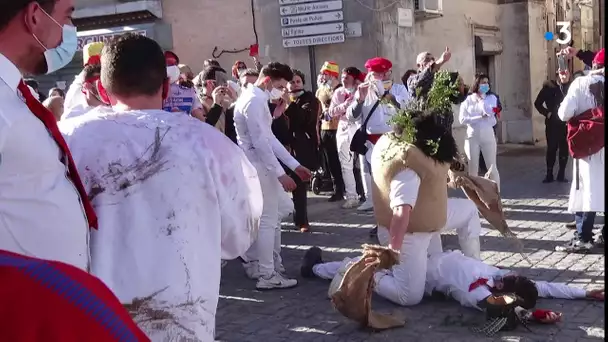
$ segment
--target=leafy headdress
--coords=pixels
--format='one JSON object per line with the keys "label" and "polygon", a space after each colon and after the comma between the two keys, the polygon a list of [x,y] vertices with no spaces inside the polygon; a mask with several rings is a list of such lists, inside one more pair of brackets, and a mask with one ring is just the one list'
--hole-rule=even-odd
{"label": "leafy headdress", "polygon": [[451,108],[453,99],[458,96],[459,92],[458,87],[458,80],[453,77],[453,73],[441,70],[435,73],[433,83],[429,91],[425,96],[421,96],[420,89],[417,89],[417,94],[416,98],[410,101],[407,105],[396,112],[389,122],[393,127],[395,133],[390,135],[394,143],[399,144],[411,144],[415,145],[431,156],[435,155],[439,148],[439,143],[441,138],[434,139],[427,139],[424,142],[416,141],[417,134],[415,121],[421,116],[432,115],[439,117],[447,115],[452,115]]}

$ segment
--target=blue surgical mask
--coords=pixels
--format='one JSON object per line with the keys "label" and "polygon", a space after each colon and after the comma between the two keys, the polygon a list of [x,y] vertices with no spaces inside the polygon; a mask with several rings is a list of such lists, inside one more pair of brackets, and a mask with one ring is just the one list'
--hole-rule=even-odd
{"label": "blue surgical mask", "polygon": [[479,91],[483,94],[485,94],[489,92],[490,88],[491,87],[487,84],[480,84],[479,87]]}
{"label": "blue surgical mask", "polygon": [[62,41],[56,48],[47,48],[34,34],[33,36],[37,41],[45,50],[44,55],[47,65],[47,70],[46,74],[52,73],[66,66],[73,58],[77,49],[78,42],[77,35],[77,31],[76,27],[69,25],[61,25],[47,13],[43,12],[56,24],[62,28]]}

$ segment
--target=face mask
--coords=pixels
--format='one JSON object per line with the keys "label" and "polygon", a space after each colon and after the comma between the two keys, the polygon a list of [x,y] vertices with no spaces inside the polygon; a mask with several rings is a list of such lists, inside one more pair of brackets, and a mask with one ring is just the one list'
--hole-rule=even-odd
{"label": "face mask", "polygon": [[37,41],[45,50],[44,55],[47,66],[47,70],[46,74],[52,73],[66,66],[73,58],[77,49],[78,42],[77,35],[77,31],[76,27],[69,25],[61,25],[47,13],[43,11],[52,21],[62,29],[62,41],[57,47],[49,49],[34,35],[33,36]]}
{"label": "face mask", "polygon": [[488,84],[483,84],[479,85],[479,90],[482,94],[486,94],[490,89],[490,88]]}
{"label": "face mask", "polygon": [[374,83],[376,90],[378,94],[382,94],[384,91],[384,82],[381,80],[375,80]]}
{"label": "face mask", "polygon": [[167,75],[171,84],[177,81],[178,80],[180,75],[180,71],[178,66],[170,66],[168,67],[167,68]]}
{"label": "face mask", "polygon": [[283,91],[279,90],[275,88],[273,88],[269,93],[270,100],[273,101],[280,99],[283,95]]}

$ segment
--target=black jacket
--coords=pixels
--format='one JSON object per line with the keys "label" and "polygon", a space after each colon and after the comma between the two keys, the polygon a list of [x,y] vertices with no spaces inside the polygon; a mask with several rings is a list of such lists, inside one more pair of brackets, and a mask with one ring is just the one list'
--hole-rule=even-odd
{"label": "black jacket", "polygon": [[[567,94],[570,83],[562,84],[555,81],[548,81],[544,83],[542,88],[534,101],[534,105],[538,112],[546,118],[544,123],[554,125],[565,125],[565,123],[560,120],[557,114],[558,109],[566,94]],[[548,118],[550,112],[552,115]]]}
{"label": "black jacket", "polygon": [[[292,154],[300,164],[311,170],[317,169],[319,165],[317,149],[317,132],[316,128],[317,120],[317,114],[320,104],[312,92],[306,91],[294,101],[289,104],[282,116],[273,120],[272,127],[273,132],[279,141],[284,145],[290,148]],[[275,106],[271,105],[271,114]]]}
{"label": "black jacket", "polygon": [[[225,110],[225,135],[231,140],[235,143],[237,143],[237,136],[235,127],[234,122],[234,103],[230,107]],[[214,104],[207,113],[206,118],[206,123],[215,126],[224,110],[222,106]]]}

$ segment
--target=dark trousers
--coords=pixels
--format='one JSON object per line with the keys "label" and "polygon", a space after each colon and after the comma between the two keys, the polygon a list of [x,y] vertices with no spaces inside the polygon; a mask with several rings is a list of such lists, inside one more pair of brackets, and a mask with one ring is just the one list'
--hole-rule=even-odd
{"label": "dark trousers", "polygon": [[292,192],[292,196],[294,204],[294,213],[293,217],[294,221],[294,225],[298,228],[304,226],[308,226],[309,224],[307,210],[307,192],[309,187],[308,182],[304,182],[300,180],[301,179],[294,174],[296,173],[290,173],[290,175],[294,180],[297,186],[295,190]]}
{"label": "dark trousers", "polygon": [[365,196],[361,173],[359,165],[359,160],[360,156],[358,154],[354,153],[353,154],[353,161],[354,165],[353,170],[355,178],[356,188],[357,194],[358,194],[360,198],[364,198]]}
{"label": "dark trousers", "polygon": [[323,153],[323,157],[325,166],[324,172],[328,170],[334,184],[334,192],[339,195],[344,195],[344,186],[338,152],[336,138],[336,130],[321,130],[321,144],[320,146]]}
{"label": "dark trousers", "polygon": [[560,173],[565,172],[569,155],[567,139],[567,128],[565,123],[550,123],[552,122],[546,124],[546,129],[545,129],[547,144],[546,161],[546,165],[548,172],[553,170],[557,156],[559,156],[559,169]]}
{"label": "dark trousers", "polygon": [[[577,237],[584,242],[593,242],[593,234],[592,230],[595,222],[596,212],[575,212],[575,220],[577,232]],[[604,228],[602,234],[602,236],[604,232]]]}

